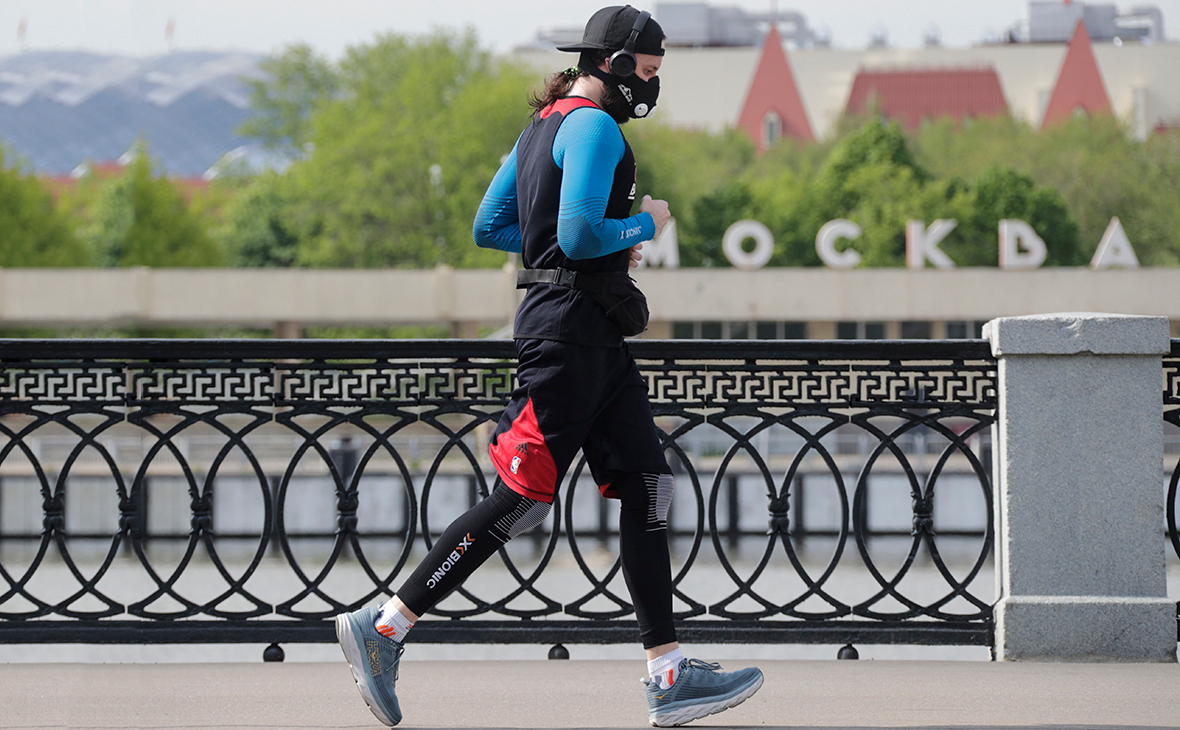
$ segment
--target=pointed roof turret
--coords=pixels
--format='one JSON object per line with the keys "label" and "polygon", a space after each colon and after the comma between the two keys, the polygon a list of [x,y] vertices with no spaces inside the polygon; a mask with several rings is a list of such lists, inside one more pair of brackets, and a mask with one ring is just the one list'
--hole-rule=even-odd
{"label": "pointed roof turret", "polygon": [[1089,37],[1083,22],[1078,20],[1055,86],[1043,117],[1041,129],[1065,122],[1078,110],[1091,114],[1112,114],[1112,107],[1095,58]]}
{"label": "pointed roof turret", "polygon": [[760,152],[780,137],[790,137],[803,142],[815,141],[791,68],[784,51],[781,38],[773,23],[765,37],[758,65],[749,88],[738,121],[738,127],[748,133]]}

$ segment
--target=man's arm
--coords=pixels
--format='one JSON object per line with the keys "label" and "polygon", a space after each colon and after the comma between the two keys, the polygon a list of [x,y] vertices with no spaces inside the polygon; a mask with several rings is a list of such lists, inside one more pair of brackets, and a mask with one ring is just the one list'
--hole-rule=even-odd
{"label": "man's arm", "polygon": [[563,171],[557,229],[558,243],[565,254],[572,259],[596,258],[629,248],[654,237],[656,227],[652,215],[646,211],[624,219],[605,218],[607,203],[613,183],[615,170],[625,151],[625,144],[617,123],[606,113],[596,109],[585,108],[573,111],[563,122],[554,141],[553,160]]}
{"label": "man's arm", "polygon": [[517,203],[516,174],[516,146],[498,170],[483,198],[476,214],[473,226],[473,239],[478,246],[516,253],[520,253],[522,244]]}

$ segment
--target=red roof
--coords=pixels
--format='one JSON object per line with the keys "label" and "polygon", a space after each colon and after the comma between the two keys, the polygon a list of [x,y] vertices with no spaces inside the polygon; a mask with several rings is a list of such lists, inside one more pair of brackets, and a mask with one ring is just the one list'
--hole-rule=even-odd
{"label": "red roof", "polygon": [[876,113],[900,122],[907,129],[917,129],[924,119],[948,117],[958,121],[968,118],[989,117],[1007,115],[1008,109],[998,75],[992,67],[979,69],[861,70],[854,80],[845,111],[853,114]]}
{"label": "red roof", "polygon": [[1042,121],[1042,129],[1063,122],[1079,110],[1089,114],[1112,114],[1112,108],[1083,22],[1079,21],[1075,27],[1062,67]]}
{"label": "red roof", "polygon": [[[39,178],[53,197],[58,199],[65,191],[74,189],[82,176],[89,175],[98,180],[103,181],[120,177],[126,168],[124,163],[116,161],[88,162],[79,167],[74,173],[67,175],[47,175]],[[209,181],[201,176],[195,177],[169,177],[186,202],[190,202],[196,195],[209,187]]]}
{"label": "red roof", "polygon": [[761,152],[765,147],[764,123],[769,113],[774,112],[782,122],[781,135],[805,142],[810,142],[814,139],[793,74],[784,51],[781,38],[773,24],[766,36],[759,61],[738,121],[738,127],[747,132]]}

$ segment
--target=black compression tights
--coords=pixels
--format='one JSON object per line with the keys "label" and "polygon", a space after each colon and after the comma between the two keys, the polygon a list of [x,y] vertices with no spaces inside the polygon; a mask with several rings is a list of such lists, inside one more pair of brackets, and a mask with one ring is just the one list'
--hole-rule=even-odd
{"label": "black compression tights", "polygon": [[423,560],[397,592],[398,596],[412,612],[421,616],[459,585],[511,538],[541,523],[550,511],[552,505],[524,497],[501,484],[485,499],[454,520],[445,530]]}
{"label": "black compression tights", "polygon": [[634,605],[642,642],[645,649],[676,641],[672,607],[672,581],[666,521],[673,490],[672,474],[630,474],[621,475],[612,484],[621,496],[619,549],[623,572]]}
{"label": "black compression tights", "polygon": [[[671,573],[666,526],[666,516],[672,490],[672,475],[626,474],[615,480],[614,485],[621,495],[620,530],[620,553],[624,576],[633,600],[644,648],[649,648],[677,640],[672,618]],[[451,523],[427,555],[396,593],[413,613],[421,616],[457,587],[511,538],[536,526],[548,515],[551,505],[524,497],[500,484],[490,495]]]}

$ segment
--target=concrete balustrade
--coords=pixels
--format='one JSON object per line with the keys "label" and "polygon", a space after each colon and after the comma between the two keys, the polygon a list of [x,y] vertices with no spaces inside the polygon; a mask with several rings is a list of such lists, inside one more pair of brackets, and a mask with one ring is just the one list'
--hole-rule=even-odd
{"label": "concrete balustrade", "polygon": [[998,660],[1100,661],[1175,661],[1177,641],[1176,601],[1167,598],[1162,474],[1161,356],[1170,350],[1167,318],[1100,314],[1054,314],[991,320],[983,330],[998,360],[999,418],[996,427],[997,590],[995,655]]}

